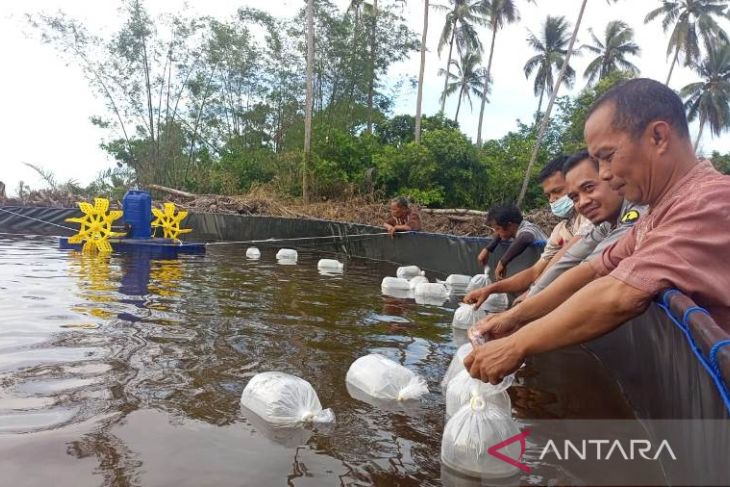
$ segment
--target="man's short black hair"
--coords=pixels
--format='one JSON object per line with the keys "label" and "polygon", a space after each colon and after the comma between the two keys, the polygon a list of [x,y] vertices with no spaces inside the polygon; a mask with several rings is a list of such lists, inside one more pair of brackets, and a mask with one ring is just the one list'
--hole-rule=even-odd
{"label": "man's short black hair", "polygon": [[513,204],[509,204],[505,205],[500,205],[494,206],[488,211],[487,218],[487,222],[492,222],[501,227],[506,228],[510,223],[514,223],[518,225],[522,222],[523,217],[519,208]]}
{"label": "man's short black hair", "polygon": [[402,197],[398,197],[391,199],[390,203],[398,205],[399,207],[407,209],[410,205],[409,200],[405,197],[400,196]]}
{"label": "man's short black hair", "polygon": [[682,100],[675,92],[660,82],[646,78],[638,78],[618,83],[608,90],[595,101],[589,110],[586,119],[590,117],[598,108],[607,103],[612,103],[615,109],[612,127],[617,130],[628,132],[634,139],[639,137],[650,123],[657,120],[664,121],[671,125],[682,137],[689,138],[689,128]]}
{"label": "man's short black hair", "polygon": [[568,155],[560,155],[553,159],[545,166],[543,168],[538,175],[538,179],[540,183],[542,183],[554,174],[563,171],[563,166],[568,158]]}
{"label": "man's short black hair", "polygon": [[591,161],[598,172],[598,161],[591,157],[589,153],[585,148],[573,154],[568,158],[564,164],[561,172],[565,175],[571,170],[581,163],[587,159]]}

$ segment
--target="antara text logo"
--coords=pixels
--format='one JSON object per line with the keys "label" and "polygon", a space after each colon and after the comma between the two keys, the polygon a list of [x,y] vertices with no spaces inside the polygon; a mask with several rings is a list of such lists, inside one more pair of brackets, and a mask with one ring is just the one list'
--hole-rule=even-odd
{"label": "antara text logo", "polygon": [[663,440],[656,446],[648,439],[632,439],[626,440],[612,439],[589,439],[576,442],[567,439],[560,442],[549,440],[542,450],[539,459],[548,461],[553,460],[601,460],[622,459],[628,461],[641,460],[650,460],[654,461],[671,459],[676,461],[677,458],[668,440]]}

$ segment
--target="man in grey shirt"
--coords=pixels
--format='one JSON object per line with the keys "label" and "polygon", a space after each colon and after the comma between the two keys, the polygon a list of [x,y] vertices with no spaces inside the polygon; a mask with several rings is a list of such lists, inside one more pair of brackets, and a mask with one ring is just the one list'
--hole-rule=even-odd
{"label": "man in grey shirt", "polygon": [[626,233],[646,210],[646,206],[633,204],[611,189],[606,181],[601,180],[598,173],[598,165],[589,155],[587,151],[580,151],[568,159],[563,166],[563,170],[568,188],[568,195],[574,202],[576,210],[594,223],[594,227],[569,247],[561,259],[546,270],[536,281],[528,293],[528,297],[538,294],[563,273],[584,261],[600,253]]}

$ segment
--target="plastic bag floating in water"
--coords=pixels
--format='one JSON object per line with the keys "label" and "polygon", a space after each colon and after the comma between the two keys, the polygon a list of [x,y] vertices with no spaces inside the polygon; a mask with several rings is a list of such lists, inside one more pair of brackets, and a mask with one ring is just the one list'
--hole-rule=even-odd
{"label": "plastic bag floating in water", "polygon": [[421,283],[427,283],[429,282],[427,278],[424,276],[420,276],[420,275],[413,278],[409,281],[410,286],[410,290],[415,291],[416,286]]}
{"label": "plastic bag floating in water", "polygon": [[278,251],[276,255],[276,259],[282,261],[291,261],[296,262],[298,259],[298,254],[296,250],[292,249],[283,248]]}
{"label": "plastic bag floating in water", "polygon": [[437,305],[441,305],[450,297],[446,286],[442,283],[418,283],[415,288],[414,295],[415,299],[418,304]]}
{"label": "plastic bag floating in water", "polygon": [[453,274],[448,276],[445,282],[452,292],[457,294],[465,292],[471,280],[471,276],[457,274]]}
{"label": "plastic bag floating in water", "polygon": [[488,313],[500,313],[506,311],[509,307],[509,298],[507,294],[503,293],[497,293],[495,294],[491,294],[486,300],[480,309]]}
{"label": "plastic bag floating in water", "polygon": [[481,288],[485,287],[491,283],[490,279],[489,279],[488,275],[484,274],[477,274],[471,278],[466,290],[466,293],[468,293]]}
{"label": "plastic bag floating in water", "polygon": [[428,388],[424,379],[401,365],[379,354],[370,354],[357,359],[350,367],[346,375],[346,382],[348,386],[358,389],[374,399],[401,401],[417,399],[428,392]]}
{"label": "plastic bag floating in water", "polygon": [[304,423],[331,423],[335,421],[335,415],[331,409],[323,409],[316,393],[310,383],[298,377],[282,372],[264,372],[253,377],[246,386],[241,397],[241,404],[269,423],[277,425],[288,426]]}
{"label": "plastic bag floating in water", "polygon": [[469,403],[472,397],[479,396],[486,402],[502,409],[511,415],[511,401],[506,390],[512,384],[514,379],[512,375],[508,376],[498,385],[493,385],[471,377],[468,371],[462,367],[462,370],[448,382],[446,389],[446,417],[448,418],[455,414],[460,408]]}
{"label": "plastic bag floating in water", "polygon": [[344,264],[336,260],[330,259],[321,259],[318,263],[318,270],[320,271],[334,273],[339,273],[343,272]]}
{"label": "plastic bag floating in water", "polygon": [[[442,437],[441,460],[444,465],[459,472],[478,477],[489,478],[507,477],[518,473],[519,469],[488,453],[489,448],[519,434],[519,429],[507,411],[487,402],[479,396],[473,396],[468,404],[459,409],[447,423]],[[499,453],[517,460],[522,453],[523,443],[516,441],[499,449]]]}
{"label": "plastic bag floating in water", "polygon": [[261,257],[261,253],[259,249],[255,247],[249,247],[246,251],[246,257],[249,259],[258,259]]}
{"label": "plastic bag floating in water", "polygon": [[463,303],[455,310],[452,322],[452,326],[459,329],[466,330],[482,318],[486,317],[486,312],[480,309],[479,310],[475,310],[473,305]]}
{"label": "plastic bag floating in water", "polygon": [[441,382],[441,386],[444,393],[446,393],[446,389],[449,382],[459,373],[465,370],[464,359],[472,352],[473,348],[472,343],[465,343],[458,348]]}
{"label": "plastic bag floating in water", "polygon": [[417,266],[402,266],[397,269],[396,273],[396,277],[408,280],[420,275],[422,276],[426,274]]}

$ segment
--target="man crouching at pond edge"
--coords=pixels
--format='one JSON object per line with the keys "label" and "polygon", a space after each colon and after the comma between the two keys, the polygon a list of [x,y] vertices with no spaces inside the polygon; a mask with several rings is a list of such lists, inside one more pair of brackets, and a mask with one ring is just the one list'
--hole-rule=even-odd
{"label": "man crouching at pond edge", "polygon": [[526,357],[590,340],[608,332],[644,311],[656,295],[669,288],[677,288],[707,310],[721,327],[730,329],[730,265],[727,258],[730,241],[730,177],[721,175],[708,161],[699,161],[693,151],[682,100],[664,84],[648,79],[634,79],[615,86],[598,99],[590,109],[583,132],[590,155],[599,162],[600,177],[631,202],[649,205],[650,210],[621,239],[594,258],[566,272],[542,292],[513,309],[480,322],[476,334],[513,333],[480,346],[465,359],[465,365],[473,377],[495,384],[517,369]]}

